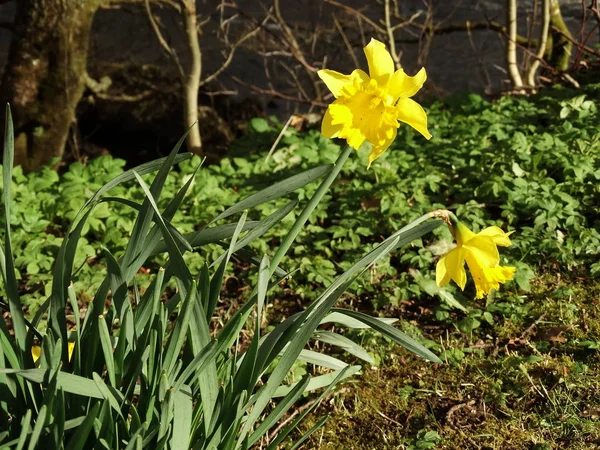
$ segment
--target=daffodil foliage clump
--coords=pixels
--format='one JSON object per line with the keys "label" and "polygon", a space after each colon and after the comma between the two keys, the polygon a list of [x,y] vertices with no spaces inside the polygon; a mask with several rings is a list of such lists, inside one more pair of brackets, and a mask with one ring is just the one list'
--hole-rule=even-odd
{"label": "daffodil foliage clump", "polygon": [[[279,266],[308,220],[353,151],[349,146],[339,153],[335,164],[320,165],[285,178],[239,200],[207,222],[197,223],[194,231],[183,233],[171,223],[202,165],[198,160],[192,173],[173,195],[164,197],[163,188],[173,166],[192,157],[189,153],[178,154],[183,137],[166,158],[144,164],[115,176],[96,190],[77,211],[59,246],[51,270],[45,271],[52,281],[49,295],[29,320],[18,277],[12,237],[14,135],[10,110],[7,106],[2,159],[3,242],[0,246],[0,272],[5,292],[0,304],[4,318],[0,322],[0,444],[1,448],[132,449],[221,449],[244,450],[259,446],[275,450],[285,438],[338,383],[359,371],[362,366],[310,349],[309,341],[320,341],[353,351],[360,359],[372,365],[375,359],[358,344],[326,326],[375,330],[429,362],[443,362],[425,346],[391,325],[398,319],[382,319],[335,305],[358,277],[389,252],[395,252],[442,224],[428,213],[397,230],[375,247],[368,250],[303,310],[263,330],[263,314],[271,302],[272,289],[292,275]],[[78,275],[75,265],[81,236],[95,207],[108,203],[122,204],[134,210],[134,223],[124,251],[118,257],[105,247],[101,252],[104,276],[89,302],[79,297],[72,282]],[[218,310],[224,302],[221,293],[231,259],[242,258],[258,276],[243,304],[230,310],[227,318]],[[257,220],[248,220],[248,212],[257,206],[280,199],[314,181],[319,185],[305,205],[289,199],[278,210]],[[261,256],[246,247],[294,211],[286,236]],[[290,422],[281,420],[305,393],[320,389],[320,398]],[[183,254],[202,252],[209,243],[222,247],[219,253],[194,271]],[[139,202],[109,195],[114,187],[135,181],[144,194]],[[149,271],[143,266],[156,255],[163,254],[164,266],[151,273],[149,285],[141,289],[137,275]],[[289,378],[299,360],[322,368],[317,373],[307,374],[297,381]],[[324,416],[321,424],[298,439],[298,445],[326,421]],[[148,184],[142,175],[151,176]]]}

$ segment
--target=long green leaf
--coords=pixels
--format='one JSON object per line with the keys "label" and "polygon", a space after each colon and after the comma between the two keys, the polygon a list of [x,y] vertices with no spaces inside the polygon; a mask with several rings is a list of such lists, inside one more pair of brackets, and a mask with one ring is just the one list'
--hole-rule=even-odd
{"label": "long green leaf", "polygon": [[[95,398],[103,399],[104,397],[97,387],[93,380],[76,375],[64,372],[58,372],[57,387],[67,392],[78,395]],[[0,369],[0,373],[9,374],[15,374],[35,383],[43,383],[46,378],[50,373],[50,369],[43,369]]]}
{"label": "long green leaf", "polygon": [[288,391],[285,396],[249,437],[248,440],[248,444],[252,445],[272,428],[287,411],[293,406],[306,390],[309,384],[310,378],[309,376],[304,376],[300,382],[294,384]]}
{"label": "long green leaf", "polygon": [[375,360],[373,358],[363,347],[346,337],[330,331],[321,330],[314,333],[312,339],[319,341],[338,347],[355,356],[371,364],[375,364]]}
{"label": "long green leaf", "polygon": [[[295,429],[302,420],[322,402],[322,400],[328,396],[331,391],[345,375],[348,368],[345,369],[340,371],[339,372],[336,379],[326,388],[312,405],[302,411],[291,423],[280,430],[274,440],[269,445],[266,450],[275,450],[291,431]],[[322,418],[326,420],[326,417]]]}
{"label": "long green leaf", "polygon": [[[164,165],[168,163],[170,156],[161,158],[145,163],[135,167],[117,176],[103,186],[87,200],[78,213],[76,217],[80,216],[80,213],[99,200],[105,192],[107,192],[117,186],[136,179],[134,173],[141,175],[144,175],[155,172],[161,169]],[[181,154],[177,154],[173,159],[173,166],[192,157],[193,153],[183,153]]]}
{"label": "long green leaf", "polygon": [[[323,319],[320,324],[331,323],[336,323],[345,327],[355,329],[366,329],[370,328],[369,326],[360,321],[351,318],[345,315],[336,312],[332,312]],[[390,325],[398,321],[398,318],[386,318],[376,317],[376,319],[382,322],[386,323]]]}
{"label": "long green leaf", "polygon": [[5,232],[5,241],[2,258],[2,273],[5,284],[5,289],[8,299],[13,327],[15,341],[20,351],[20,359],[31,362],[31,356],[27,357],[28,353],[27,351],[26,338],[27,333],[16,279],[12,248],[10,227],[11,219],[10,215],[11,204],[12,173],[14,158],[14,142],[13,125],[11,111],[8,103],[6,106],[6,117],[4,133],[3,168],[3,191],[2,196],[4,208]]}
{"label": "long green leaf", "polygon": [[344,368],[348,366],[348,364],[338,359],[326,354],[310,350],[303,349],[297,358],[301,361],[316,365],[320,367],[335,370],[339,370]]}
{"label": "long green leaf", "polygon": [[379,332],[410,351],[423,358],[435,363],[443,363],[438,357],[425,347],[404,333],[397,329],[366,314],[359,312],[340,308],[336,308],[332,311],[347,315],[352,318],[359,320],[366,324],[373,329]]}
{"label": "long green leaf", "polygon": [[[199,231],[188,233],[183,236],[192,248],[200,247],[212,243],[216,243],[225,239],[231,238],[237,226],[237,223],[231,223],[203,229]],[[167,247],[165,242],[161,239],[156,245],[150,255],[151,256],[167,251]],[[247,231],[255,228],[262,222],[254,221],[246,221],[242,230],[243,231]]]}
{"label": "long green leaf", "polygon": [[99,332],[100,342],[102,349],[106,366],[107,375],[111,386],[118,387],[116,383],[115,372],[115,368],[113,352],[113,348],[109,331],[104,316],[100,315],[98,318]]}
{"label": "long green leaf", "polygon": [[[176,156],[185,139],[185,134],[177,143],[167,158],[161,166],[157,174],[152,183],[149,189],[143,181],[140,184],[144,190],[146,197],[137,217],[131,235],[129,242],[122,260],[122,265],[126,280],[129,281],[137,271],[137,266],[140,265],[139,259],[140,253],[145,256],[144,252],[150,250],[146,240],[154,214],[158,211],[157,205],[153,205],[154,199],[159,197],[170,170],[175,162]],[[140,182],[142,176],[136,171],[132,171],[133,176]],[[163,222],[162,228],[167,228]]]}
{"label": "long green leaf", "polygon": [[171,232],[164,221],[156,203],[155,199],[151,191],[141,177],[135,173],[134,173],[145,194],[151,208],[157,219],[162,231],[163,237],[167,245],[168,252],[176,274],[179,279],[191,283],[192,277],[186,264],[182,256],[181,251],[177,244]]}
{"label": "long green leaf", "polygon": [[297,218],[294,224],[281,243],[275,254],[273,256],[271,262],[271,272],[272,274],[283,258],[302,229],[304,225],[333,182],[337,177],[347,159],[353,150],[350,146],[346,146],[339,155],[333,167],[328,167],[329,173],[319,186],[317,190],[313,195],[308,203]]}
{"label": "long green leaf", "polygon": [[[291,212],[297,204],[297,201],[292,201],[287,204],[272,214],[262,221],[258,223],[256,227],[250,232],[236,243],[233,251],[237,252],[252,242],[260,237]],[[217,265],[227,254],[223,254],[211,263],[211,267]]]}
{"label": "long green leaf", "polygon": [[98,390],[104,399],[106,399],[113,410],[115,410],[122,419],[121,406],[124,400],[124,399],[121,393],[115,389],[111,389],[98,374],[94,372],[92,375],[93,381],[96,385]]}
{"label": "long green leaf", "polygon": [[[333,381],[337,379],[340,381],[357,373],[363,368],[359,365],[354,365],[322,375],[310,378],[310,380],[304,392],[310,392],[330,385]],[[295,387],[296,383],[293,383],[289,385],[283,385],[278,388],[273,395],[274,398],[286,396]],[[338,376],[343,370],[343,375],[340,379]]]}
{"label": "long green leaf", "polygon": [[90,410],[88,410],[87,414],[84,419],[70,439],[66,446],[66,450],[79,450],[83,449],[86,442],[88,438],[89,434],[92,429],[98,413],[101,403],[97,401]]}
{"label": "long green leaf", "polygon": [[191,435],[193,410],[192,393],[189,386],[184,385],[182,388],[174,393],[174,403],[173,426],[170,449],[185,449],[189,448],[189,440]]}
{"label": "long green leaf", "polygon": [[242,200],[231,207],[224,211],[211,222],[214,222],[238,213],[274,199],[280,198],[314,181],[331,171],[331,164],[310,169],[288,178],[285,180],[275,183],[264,189]]}
{"label": "long green leaf", "polygon": [[21,421],[21,432],[15,450],[21,450],[24,448],[27,438],[32,432],[31,425],[32,412],[29,408],[25,414]]}
{"label": "long green leaf", "polygon": [[225,270],[233,252],[239,236],[242,230],[247,217],[247,211],[244,211],[240,218],[237,226],[232,237],[225,257],[221,262],[217,270],[211,278],[209,296],[205,308],[207,322],[210,322],[219,297],[223,281]]}
{"label": "long green leaf", "polygon": [[294,444],[290,449],[291,450],[295,450],[299,448],[304,442],[308,438],[322,427],[324,426],[328,419],[328,416],[324,416],[326,417],[323,417],[312,426],[302,437],[297,441]]}
{"label": "long green leaf", "polygon": [[166,345],[166,349],[163,356],[163,369],[170,376],[172,372],[179,355],[188,331],[189,325],[197,298],[196,284],[193,282],[188,292],[178,316],[173,330]]}
{"label": "long green leaf", "polygon": [[364,272],[369,266],[387,253],[396,246],[398,238],[380,245],[366,255],[343,274],[302,314],[301,318],[294,323],[295,332],[292,338],[288,340],[289,344],[276,367],[265,384],[253,399],[254,403],[238,439],[237,446],[241,445],[247,434],[273,397],[276,391],[294,363],[321,320],[329,311],[333,305],[358,276]]}
{"label": "long green leaf", "polygon": [[47,405],[42,405],[38,414],[35,425],[34,424],[33,430],[31,434],[29,443],[28,450],[35,450],[38,446],[38,442],[46,420],[46,416],[48,412]]}

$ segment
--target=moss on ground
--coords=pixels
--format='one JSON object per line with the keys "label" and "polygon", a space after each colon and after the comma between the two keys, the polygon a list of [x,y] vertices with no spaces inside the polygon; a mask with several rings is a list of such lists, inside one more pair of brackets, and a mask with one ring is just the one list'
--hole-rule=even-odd
{"label": "moss on ground", "polygon": [[454,326],[458,318],[441,322],[436,320],[432,308],[422,307],[423,314],[411,316],[409,303],[395,313],[400,317],[410,317],[410,323],[424,330],[424,337],[440,343],[437,350],[448,363],[441,365],[429,364],[386,342],[365,335],[373,351],[381,357],[381,364],[375,368],[366,368],[360,378],[346,384],[302,425],[301,432],[306,432],[325,414],[331,415],[327,424],[313,435],[301,448],[329,450],[340,449],[502,449],[509,450],[589,449],[600,448],[600,358],[596,349],[600,346],[600,281],[582,277],[570,277],[548,274],[536,279],[526,301],[517,297],[502,299],[502,293],[497,297],[496,304],[504,302],[528,306],[494,314],[494,325],[483,325],[470,335],[461,332]]}

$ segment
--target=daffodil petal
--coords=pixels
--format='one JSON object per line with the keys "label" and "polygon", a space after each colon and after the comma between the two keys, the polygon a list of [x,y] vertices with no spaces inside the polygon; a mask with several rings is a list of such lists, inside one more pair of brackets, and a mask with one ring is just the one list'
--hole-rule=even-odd
{"label": "daffodil petal", "polygon": [[34,362],[35,362],[40,358],[41,354],[41,346],[37,345],[32,345],[31,350],[31,354]]}
{"label": "daffodil petal", "polygon": [[463,244],[463,248],[477,259],[479,265],[491,268],[497,266],[499,262],[499,253],[496,245],[490,237],[478,234]]}
{"label": "daffodil petal", "polygon": [[394,99],[412,97],[422,88],[427,78],[425,68],[423,68],[413,77],[409,76],[401,69],[397,70],[390,78],[388,85],[388,89],[390,94]]}
{"label": "daffodil petal", "polygon": [[496,226],[491,226],[493,227],[488,227],[483,230],[478,234],[482,236],[486,236],[490,237],[493,241],[495,245],[504,246],[510,246],[511,244],[509,237],[513,232],[513,231],[505,233],[501,228]]}
{"label": "daffodil petal", "polygon": [[467,255],[466,260],[472,275],[476,289],[476,298],[482,298],[493,290],[498,290],[500,284],[513,279],[516,269],[515,267],[501,266],[489,267],[480,265],[480,262],[473,258],[472,255]]}
{"label": "daffodil petal", "polygon": [[466,261],[475,285],[476,289],[476,298],[483,298],[484,295],[490,292],[493,287],[490,282],[490,280],[486,277],[485,266],[476,258],[468,251],[466,255]]}
{"label": "daffodil petal", "polygon": [[374,145],[368,157],[368,168],[370,168],[371,164],[387,150],[391,144],[395,139],[397,135],[397,129],[393,127],[390,131],[390,136],[388,136],[384,142],[378,145]]}
{"label": "daffodil petal", "polygon": [[390,54],[383,43],[372,38],[368,45],[364,49],[368,64],[370,78],[374,79],[378,82],[380,86],[385,86],[394,72],[395,66],[392,58]]}
{"label": "daffodil petal", "polygon": [[347,85],[353,83],[353,75],[345,75],[333,70],[324,69],[318,71],[317,74],[336,98],[340,95],[343,88]]}
{"label": "daffodil petal", "polygon": [[466,273],[464,267],[464,262],[465,256],[463,251],[461,248],[457,247],[446,254],[439,260],[436,266],[436,284],[440,287],[447,285],[451,279],[455,281],[458,286],[459,286],[463,291],[466,283]]}
{"label": "daffodil petal", "polygon": [[461,222],[457,222],[454,227],[454,231],[455,237],[459,246],[461,246],[465,243],[477,235],[471,231],[468,227]]}
{"label": "daffodil petal", "polygon": [[75,345],[75,343],[73,342],[68,342],[68,357],[69,361],[71,361],[73,352]]}
{"label": "daffodil petal", "polygon": [[409,125],[423,135],[426,139],[430,139],[432,137],[427,128],[427,115],[421,106],[413,100],[409,98],[402,98],[398,101],[397,108],[397,119]]}
{"label": "daffodil petal", "polygon": [[333,119],[328,108],[324,116],[322,121],[321,132],[324,137],[329,138],[336,138],[343,127],[343,124],[333,123]]}

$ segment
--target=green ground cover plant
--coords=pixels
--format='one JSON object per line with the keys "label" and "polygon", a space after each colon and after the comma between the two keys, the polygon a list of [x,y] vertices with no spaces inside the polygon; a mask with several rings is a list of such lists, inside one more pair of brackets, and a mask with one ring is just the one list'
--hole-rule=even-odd
{"label": "green ground cover plant", "polygon": [[[285,283],[272,288],[276,306],[267,312],[273,318],[284,316],[299,303],[309,304],[366,253],[395,231],[435,208],[449,208],[476,230],[494,224],[515,231],[504,262],[519,267],[515,281],[483,301],[471,301],[475,290],[437,289],[432,272],[437,258],[448,250],[451,236],[444,226],[415,241],[401,254],[384,255],[350,287],[343,299],[344,305],[401,318],[400,329],[434,352],[447,364],[424,368],[422,360],[399,354],[370,332],[358,331],[351,335],[370,351],[372,362],[383,362],[381,369],[365,372],[365,380],[347,389],[309,419],[302,433],[319,424],[325,410],[335,418],[303,448],[352,448],[352,443],[361,443],[361,448],[478,448],[495,448],[513,438],[508,448],[592,448],[600,439],[596,429],[599,406],[594,385],[600,375],[597,353],[600,344],[599,289],[600,219],[600,138],[597,107],[592,100],[600,93],[599,85],[575,91],[555,87],[530,98],[505,97],[491,103],[473,95],[458,96],[428,107],[432,140],[425,144],[404,126],[391,148],[366,171],[367,151],[350,158],[296,240],[287,271],[296,270]],[[194,232],[241,199],[301,171],[335,161],[341,149],[314,130],[302,133],[288,128],[272,158],[265,160],[266,152],[282,128],[275,120],[253,119],[247,136],[235,143],[228,158],[193,175],[200,161],[196,157],[184,161],[166,176],[157,207],[162,211],[188,181],[188,196],[169,222],[183,235]],[[62,176],[48,170],[26,176],[16,171],[13,180],[12,238],[18,287],[31,318],[54,288],[49,271],[76,211],[105,183],[124,173],[124,162],[105,156],[86,165],[74,164]],[[72,292],[87,305],[107,275],[103,247],[109,248],[116,259],[125,254],[137,213],[126,204],[102,204],[92,211],[81,231],[82,242],[72,258],[77,271]],[[245,258],[229,262],[235,276],[225,284],[219,311],[225,318],[234,314],[234,304],[251,296],[243,287],[259,285],[260,275]],[[247,247],[258,255],[280,243],[319,185],[311,182],[292,193],[299,206]],[[182,257],[192,274],[223,255],[223,246],[214,242]],[[141,266],[136,276],[141,289],[149,288],[167,257],[158,255]],[[289,196],[256,206],[248,214],[248,221],[262,220],[289,204]],[[147,195],[138,183],[117,186],[110,195],[142,204]],[[575,432],[578,441],[568,441]],[[150,175],[141,176],[150,184]]]}
{"label": "green ground cover plant", "polygon": [[[517,231],[513,236],[515,245],[504,252],[510,262],[519,268],[513,290],[529,289],[528,280],[539,267],[586,268],[592,276],[600,273],[600,233],[594,225],[598,220],[599,140],[597,108],[592,100],[600,90],[599,85],[589,85],[583,92],[556,88],[531,98],[504,97],[492,103],[473,95],[458,96],[429,107],[430,124],[434,137],[427,143],[415,140],[415,135],[403,126],[393,146],[370,171],[365,168],[366,153],[347,161],[338,180],[317,207],[305,230],[300,232],[294,251],[296,272],[289,282],[295,294],[307,300],[314,298],[314,287],[328,285],[356,256],[409,221],[435,209],[448,207],[477,229],[493,223]],[[15,259],[26,304],[34,311],[51,290],[51,279],[40,270],[49,268],[73,214],[103,184],[123,172],[124,161],[103,156],[86,166],[76,162],[62,176],[49,169],[25,176],[16,168],[14,182],[16,211],[13,220]],[[229,157],[199,172],[189,188],[190,201],[183,204],[171,221],[183,234],[206,222],[239,199],[295,172],[335,161],[340,148],[315,130],[304,133],[288,128],[277,151],[266,162],[265,154],[282,127],[278,123],[257,118],[250,122],[248,135],[234,144]],[[365,298],[372,306],[398,305],[402,299],[436,294],[430,281],[434,259],[448,249],[444,240],[434,239],[414,243],[412,249],[399,257],[385,258],[350,290],[358,298]],[[74,264],[80,269],[74,289],[85,297],[86,289],[96,287],[103,277],[102,265],[96,264],[103,246],[111,248],[117,257],[125,250],[135,213],[125,205],[102,205],[94,210],[82,232],[83,244],[79,247]],[[165,198],[172,197],[191,176],[199,161],[195,158],[181,163],[165,180]],[[292,213],[250,247],[260,253],[281,239],[296,213]],[[114,195],[133,201],[142,201],[144,193],[137,185],[115,187]],[[199,269],[206,259],[217,257],[221,249],[214,245],[208,253],[184,255],[192,269]],[[250,219],[275,212],[288,201],[281,198],[250,212]],[[315,184],[298,188],[296,197],[301,205],[315,192]],[[444,227],[433,232],[436,238],[451,239],[448,231]],[[147,268],[154,271],[164,261],[159,258]],[[464,302],[469,296],[454,295]]]}

